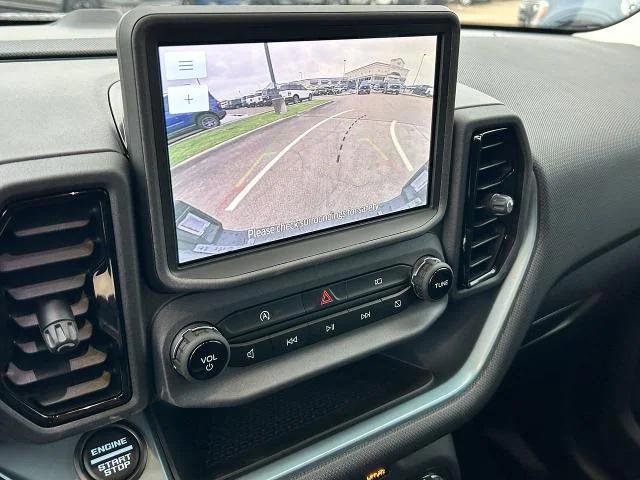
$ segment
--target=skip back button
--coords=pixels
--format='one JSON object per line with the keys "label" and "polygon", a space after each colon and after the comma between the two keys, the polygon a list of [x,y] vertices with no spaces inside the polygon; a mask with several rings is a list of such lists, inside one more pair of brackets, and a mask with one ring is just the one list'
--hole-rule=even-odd
{"label": "skip back button", "polygon": [[311,343],[311,337],[309,327],[305,327],[293,329],[278,335],[271,337],[271,341],[273,353],[277,355],[298,349]]}

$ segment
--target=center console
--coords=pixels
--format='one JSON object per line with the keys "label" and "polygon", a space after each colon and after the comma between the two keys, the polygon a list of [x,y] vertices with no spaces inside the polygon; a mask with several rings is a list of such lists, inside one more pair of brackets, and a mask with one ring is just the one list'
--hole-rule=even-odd
{"label": "center console", "polygon": [[171,357],[174,368],[186,379],[199,380],[209,380],[219,374],[225,366],[238,367],[247,367],[266,360],[368,325],[404,311],[415,298],[437,302],[446,295],[453,281],[452,269],[436,257],[425,257],[420,259],[413,269],[406,265],[398,265],[307,291],[233,313],[214,326],[207,322],[195,323],[182,329],[171,344]]}
{"label": "center console", "polygon": [[[147,273],[157,289],[186,292],[157,311],[152,328],[156,380],[160,398],[179,407],[209,407],[240,404],[389,347],[426,329],[443,310],[455,278],[433,229],[443,217],[447,198],[457,55],[457,20],[447,10],[367,13],[327,11],[272,13],[224,9],[213,15],[194,10],[177,16],[157,11],[125,17],[119,32],[120,62],[128,148],[140,181],[147,244],[152,246],[145,258]],[[332,74],[339,62],[343,75]]]}

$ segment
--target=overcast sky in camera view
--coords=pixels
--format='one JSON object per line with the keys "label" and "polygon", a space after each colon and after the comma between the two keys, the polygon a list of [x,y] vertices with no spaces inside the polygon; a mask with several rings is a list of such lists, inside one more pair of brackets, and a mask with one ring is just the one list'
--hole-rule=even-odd
{"label": "overcast sky in camera view", "polygon": [[[301,78],[330,77],[341,77],[343,73],[343,64],[346,59],[346,72],[377,61],[387,63],[393,58],[402,58],[409,70],[406,85],[423,84],[433,85],[434,81],[436,46],[436,37],[401,37],[392,38],[269,43],[276,82],[283,83],[297,80]],[[164,70],[164,54],[169,51],[205,51],[207,70],[207,77],[198,81],[208,85],[210,93],[219,100],[230,99],[253,93],[269,85],[270,80],[263,43],[222,45],[160,47],[160,61],[164,92],[168,86],[196,83],[192,80],[182,80],[166,81]],[[418,78],[416,76],[423,54],[426,54]]]}

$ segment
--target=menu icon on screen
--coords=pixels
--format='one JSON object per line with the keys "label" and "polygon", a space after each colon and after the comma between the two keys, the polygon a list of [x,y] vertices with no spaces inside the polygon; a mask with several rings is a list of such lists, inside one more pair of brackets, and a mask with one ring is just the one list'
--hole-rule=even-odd
{"label": "menu icon on screen", "polygon": [[166,52],[164,59],[166,80],[182,80],[203,78],[207,76],[206,57],[204,51],[191,51],[183,52],[180,51],[176,52]]}

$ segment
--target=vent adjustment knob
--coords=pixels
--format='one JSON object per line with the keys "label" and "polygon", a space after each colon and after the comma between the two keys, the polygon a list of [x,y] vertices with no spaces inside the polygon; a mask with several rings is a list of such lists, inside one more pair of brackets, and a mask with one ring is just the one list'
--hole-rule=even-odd
{"label": "vent adjustment knob", "polygon": [[177,334],[172,343],[171,350],[171,361],[174,368],[178,373],[188,380],[208,380],[219,374],[227,366],[229,359],[229,344],[219,331],[207,323],[197,323],[186,327]]}
{"label": "vent adjustment knob", "polygon": [[484,204],[487,209],[494,215],[502,216],[509,215],[513,211],[514,207],[514,201],[511,196],[503,194],[495,193],[490,195],[485,199]]}
{"label": "vent adjustment knob", "polygon": [[78,329],[75,318],[70,306],[66,301],[59,299],[50,299],[39,304],[37,314],[38,322],[43,339],[50,352],[56,354],[61,354],[71,351],[77,347],[79,343]]}
{"label": "vent adjustment knob", "polygon": [[450,266],[443,261],[433,256],[426,256],[418,260],[414,266],[411,277],[411,282],[415,295],[422,300],[437,301],[446,296],[450,290],[453,283],[453,272]]}

